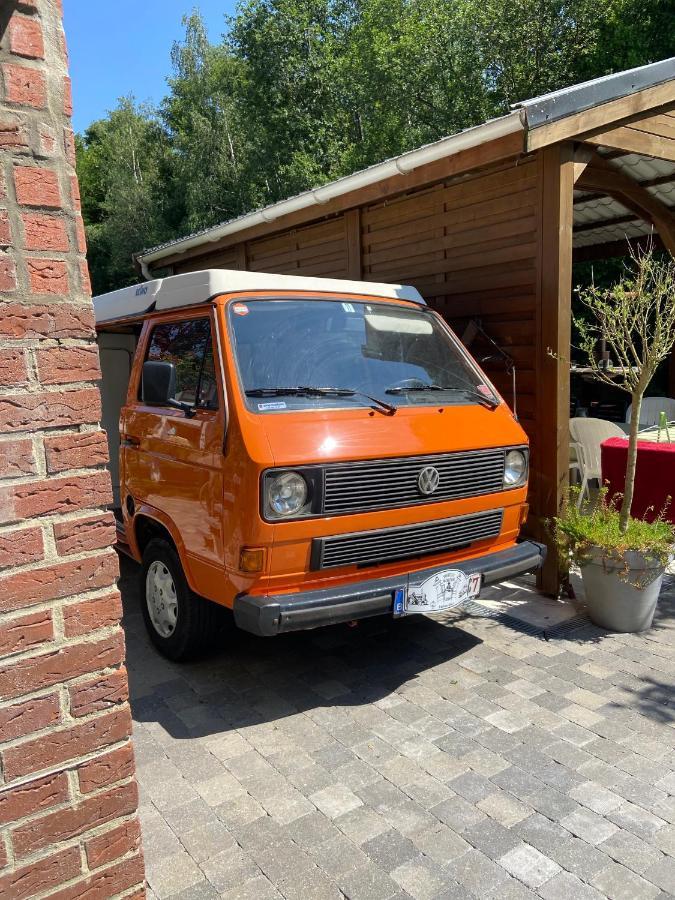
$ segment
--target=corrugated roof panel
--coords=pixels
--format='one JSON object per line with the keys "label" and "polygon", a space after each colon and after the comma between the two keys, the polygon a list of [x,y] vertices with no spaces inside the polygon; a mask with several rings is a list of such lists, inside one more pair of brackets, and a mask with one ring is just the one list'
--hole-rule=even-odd
{"label": "corrugated roof panel", "polygon": [[619,225],[609,226],[601,226],[591,231],[575,234],[573,240],[573,247],[581,247],[626,240],[652,233],[652,226],[640,220]]}

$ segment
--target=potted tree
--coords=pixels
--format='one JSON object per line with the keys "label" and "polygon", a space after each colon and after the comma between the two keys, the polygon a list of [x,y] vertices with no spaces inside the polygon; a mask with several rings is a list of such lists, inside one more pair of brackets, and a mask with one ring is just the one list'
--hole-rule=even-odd
{"label": "potted tree", "polygon": [[[617,498],[608,498],[606,490],[601,491],[600,501],[580,509],[568,498],[553,525],[563,567],[575,562],[580,567],[590,616],[595,623],[610,630],[623,632],[642,631],[651,626],[665,571],[675,543],[675,528],[660,515],[652,523],[631,517],[637,459],[640,410],[643,398],[660,362],[667,358],[675,344],[675,262],[660,258],[651,249],[632,252],[632,263],[618,283],[608,290],[593,286],[578,292],[587,315],[573,317],[594,378],[630,393],[632,406],[624,492],[618,509]],[[610,371],[606,359],[596,357],[597,342],[603,338],[615,361]]]}

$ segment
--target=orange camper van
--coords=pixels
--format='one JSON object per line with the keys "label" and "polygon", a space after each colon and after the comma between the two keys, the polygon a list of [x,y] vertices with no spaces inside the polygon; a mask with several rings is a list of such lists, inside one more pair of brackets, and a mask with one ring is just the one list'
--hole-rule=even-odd
{"label": "orange camper van", "polygon": [[141,605],[151,639],[163,654],[177,660],[196,654],[217,632],[224,618],[257,635],[270,635],[380,615],[395,617],[444,610],[477,596],[484,585],[540,567],[545,547],[518,535],[527,512],[528,445],[526,435],[497,392],[440,316],[430,310],[414,287],[221,270],[208,270],[163,278],[95,298],[102,371],[103,423],[108,433],[119,547],[142,564]]}

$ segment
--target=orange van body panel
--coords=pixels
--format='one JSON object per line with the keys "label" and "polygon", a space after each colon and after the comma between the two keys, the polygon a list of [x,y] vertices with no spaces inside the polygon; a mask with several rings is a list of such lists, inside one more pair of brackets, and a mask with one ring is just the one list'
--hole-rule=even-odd
{"label": "orange van body panel", "polygon": [[[140,515],[164,525],[176,544],[190,586],[196,593],[231,608],[237,594],[276,594],[344,584],[426,569],[435,565],[469,559],[512,546],[518,535],[528,487],[461,499],[370,512],[269,523],[260,516],[260,476],[268,468],[415,456],[508,446],[527,446],[527,437],[504,403],[493,410],[477,405],[399,407],[393,417],[367,407],[305,410],[259,415],[248,410],[240,385],[226,309],[233,299],[301,297],[303,292],[260,291],[221,295],[213,303],[151,314],[144,319],[121,421],[122,442],[121,463],[122,507],[129,548],[136,560],[142,559],[135,528]],[[474,543],[469,549],[369,567],[350,567],[313,571],[309,568],[312,538],[422,523],[497,508],[505,510],[499,537]],[[219,411],[199,410],[192,419],[179,410],[146,406],[138,398],[142,367],[153,323],[211,316],[215,362],[219,375]],[[253,575],[239,571],[239,555],[242,547],[264,549],[263,572]],[[310,292],[306,297],[334,299],[338,297],[417,308],[415,304],[363,295]],[[134,516],[127,510],[126,496],[134,498]]]}

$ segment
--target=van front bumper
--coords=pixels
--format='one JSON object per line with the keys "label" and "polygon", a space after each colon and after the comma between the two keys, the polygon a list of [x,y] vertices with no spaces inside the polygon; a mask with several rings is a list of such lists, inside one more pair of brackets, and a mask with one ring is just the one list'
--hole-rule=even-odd
{"label": "van front bumper", "polygon": [[468,574],[477,573],[482,574],[482,586],[497,582],[540,568],[546,557],[546,546],[535,541],[525,540],[505,550],[461,562],[451,563],[412,573],[379,579],[373,579],[336,587],[285,594],[259,596],[242,594],[235,598],[233,609],[236,625],[243,630],[262,636],[271,636],[281,633],[315,628],[380,615],[393,615],[394,591],[407,589],[411,576],[417,582],[449,568],[462,570]]}

